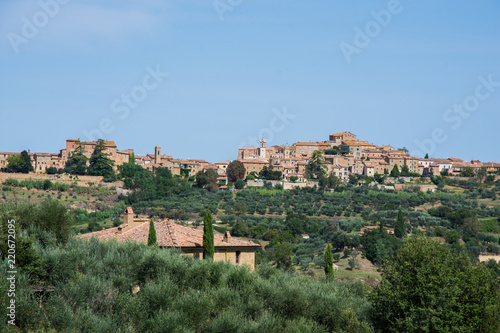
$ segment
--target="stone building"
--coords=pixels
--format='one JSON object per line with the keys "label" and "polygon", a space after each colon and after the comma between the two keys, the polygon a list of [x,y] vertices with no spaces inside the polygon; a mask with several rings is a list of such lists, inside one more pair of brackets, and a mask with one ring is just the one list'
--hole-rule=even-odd
{"label": "stone building", "polygon": [[[168,219],[164,219],[154,222],[156,233],[158,246],[166,248],[177,248],[186,255],[190,255],[197,259],[203,258],[203,231],[198,229],[184,226],[173,222]],[[232,237],[228,231],[224,235],[214,231],[214,240],[215,248],[214,261],[221,261],[248,267],[251,271],[255,269],[255,251],[261,245],[234,237]],[[124,214],[124,223],[120,226],[95,232],[79,235],[78,238],[87,239],[95,238],[101,240],[108,240],[114,238],[121,242],[132,241],[144,244],[147,244],[149,234],[150,218],[145,218],[135,217],[131,207],[126,207]]]}

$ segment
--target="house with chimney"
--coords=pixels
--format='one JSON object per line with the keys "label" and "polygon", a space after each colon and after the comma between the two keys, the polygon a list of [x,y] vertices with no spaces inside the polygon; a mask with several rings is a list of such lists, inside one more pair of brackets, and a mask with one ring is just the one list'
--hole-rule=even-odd
{"label": "house with chimney", "polygon": [[[203,259],[203,230],[193,228],[181,225],[167,219],[154,221],[158,246],[164,248],[177,248],[184,254],[192,256],[196,259]],[[125,242],[130,241],[145,244],[147,244],[149,234],[150,220],[149,218],[135,216],[132,207],[126,207],[124,214],[124,223],[117,227],[112,228],[80,235],[78,237],[82,239],[89,239],[94,238],[104,241],[112,239],[116,239],[120,242]],[[237,265],[245,266],[252,270],[255,268],[255,251],[260,245],[253,242],[244,240],[236,237],[232,237],[228,231],[224,234],[214,231],[214,240],[215,248],[214,261],[221,261]]]}

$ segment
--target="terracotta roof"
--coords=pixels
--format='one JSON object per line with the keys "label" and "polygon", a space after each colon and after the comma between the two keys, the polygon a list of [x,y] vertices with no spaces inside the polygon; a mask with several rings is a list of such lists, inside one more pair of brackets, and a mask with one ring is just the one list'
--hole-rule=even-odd
{"label": "terracotta roof", "polygon": [[[165,220],[154,222],[157,238],[158,246],[165,247],[202,247],[203,241],[203,231],[189,227],[184,226],[171,222],[167,218]],[[149,233],[149,219],[134,219],[135,222],[142,222],[141,224],[120,234],[119,227],[112,228],[90,233],[77,236],[83,239],[88,239],[95,238],[101,240],[107,240],[114,238],[121,242],[132,241],[140,243],[147,244]],[[228,241],[224,241],[224,235],[214,231],[214,242],[216,247],[237,246],[258,247],[259,245],[250,241],[243,240],[235,237],[229,237]]]}
{"label": "terracotta roof", "polygon": [[443,159],[433,158],[431,159],[427,159],[430,161],[440,164],[451,164],[453,163],[449,160],[447,159]]}
{"label": "terracotta roof", "polygon": [[366,142],[358,142],[348,141],[344,141],[344,145],[347,146],[351,147],[351,146],[355,147],[356,146],[364,147],[371,146],[369,147],[374,146],[373,144]]}
{"label": "terracotta roof", "polygon": [[247,159],[240,161],[244,164],[268,164],[269,162],[264,160],[254,159]]}
{"label": "terracotta roof", "polygon": [[322,142],[297,142],[292,145],[296,146],[330,146],[330,144]]}
{"label": "terracotta roof", "polygon": [[336,136],[351,135],[355,135],[349,132],[341,132],[343,133],[337,133],[331,135]]}

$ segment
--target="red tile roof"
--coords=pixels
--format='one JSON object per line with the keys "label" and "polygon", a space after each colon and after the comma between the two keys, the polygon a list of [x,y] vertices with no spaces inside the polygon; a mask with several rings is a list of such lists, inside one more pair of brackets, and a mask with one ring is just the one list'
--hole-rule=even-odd
{"label": "red tile roof", "polygon": [[[167,218],[165,220],[154,222],[157,238],[158,246],[165,247],[202,247],[203,241],[203,231],[198,229],[184,226],[171,222]],[[142,222],[141,224],[120,234],[119,227],[112,228],[77,236],[83,239],[87,239],[96,238],[100,240],[107,240],[114,238],[121,242],[132,241],[140,243],[147,244],[149,233],[149,219],[134,219],[135,222]],[[258,247],[259,245],[250,241],[246,241],[235,237],[229,237],[228,241],[224,241],[224,235],[214,231],[214,242],[216,247],[238,246],[251,247]]]}

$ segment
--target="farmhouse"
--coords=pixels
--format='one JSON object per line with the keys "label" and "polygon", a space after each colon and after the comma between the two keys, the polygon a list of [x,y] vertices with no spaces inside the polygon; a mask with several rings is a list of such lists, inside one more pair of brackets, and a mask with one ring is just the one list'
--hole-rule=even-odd
{"label": "farmhouse", "polygon": [[[158,247],[173,248],[178,248],[185,254],[190,255],[197,259],[203,257],[203,231],[195,228],[188,227],[172,222],[168,219],[154,222],[157,238]],[[261,245],[234,237],[233,238],[228,231],[223,235],[214,231],[214,240],[215,248],[214,261],[220,261],[229,262],[235,265],[240,265],[247,266],[250,270],[254,270],[255,266],[255,251]],[[121,242],[132,241],[140,243],[147,244],[149,232],[150,219],[134,217],[134,213],[131,207],[127,207],[124,214],[124,224],[117,227],[80,235],[79,237],[83,239],[88,239],[95,238],[101,240],[108,240],[114,238]]]}

